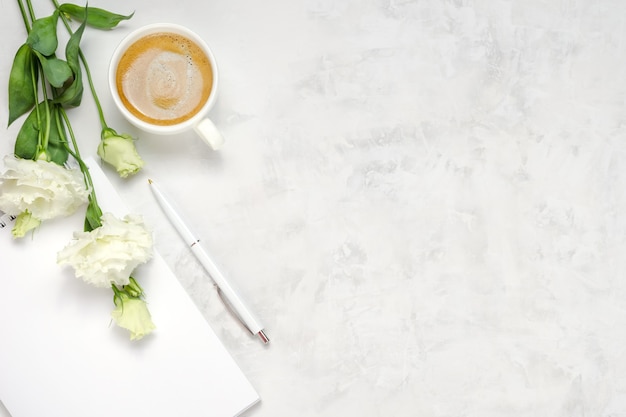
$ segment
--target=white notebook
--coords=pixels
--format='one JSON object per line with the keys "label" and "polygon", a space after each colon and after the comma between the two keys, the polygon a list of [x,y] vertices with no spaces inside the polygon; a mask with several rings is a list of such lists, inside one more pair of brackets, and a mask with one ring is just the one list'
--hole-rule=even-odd
{"label": "white notebook", "polygon": [[[0,399],[12,417],[27,417],[53,415],[68,417],[109,417],[113,416],[156,417],[236,416],[259,401],[259,396],[158,253],[146,264],[139,267],[134,275],[145,290],[147,302],[157,329],[141,341],[130,341],[127,332],[110,322],[110,313],[113,308],[112,291],[93,287],[74,277],[73,269],[56,265],[56,253],[70,241],[73,231],[82,229],[83,209],[73,217],[45,222],[34,234],[15,241],[11,235],[12,221],[0,229],[0,388]],[[120,198],[95,161],[90,160],[89,164],[102,209],[120,216],[127,214]]]}

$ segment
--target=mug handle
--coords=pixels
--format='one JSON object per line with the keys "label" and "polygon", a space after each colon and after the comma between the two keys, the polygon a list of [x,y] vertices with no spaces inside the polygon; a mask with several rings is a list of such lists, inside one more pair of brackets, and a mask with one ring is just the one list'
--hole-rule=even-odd
{"label": "mug handle", "polygon": [[219,131],[211,120],[207,118],[205,118],[195,125],[194,129],[199,136],[214,150],[218,150],[223,145],[225,141],[223,137]]}

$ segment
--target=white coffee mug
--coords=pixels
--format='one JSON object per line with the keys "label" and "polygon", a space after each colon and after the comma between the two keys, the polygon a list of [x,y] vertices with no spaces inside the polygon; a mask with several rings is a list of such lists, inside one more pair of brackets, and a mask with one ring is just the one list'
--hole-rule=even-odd
{"label": "white coffee mug", "polygon": [[[119,110],[127,120],[141,130],[158,135],[171,135],[194,129],[201,138],[213,149],[219,149],[224,143],[223,137],[212,121],[207,116],[217,100],[218,76],[218,69],[214,55],[204,40],[190,29],[180,25],[169,23],[157,23],[144,26],[132,32],[123,39],[113,53],[109,67],[109,86],[114,102]],[[176,34],[189,39],[199,47],[210,63],[212,74],[212,82],[208,96],[204,102],[199,104],[200,108],[192,116],[187,115],[185,120],[171,124],[154,123],[147,118],[141,118],[131,112],[121,97],[124,93],[120,93],[118,83],[119,79],[117,74],[120,61],[129,48],[139,40],[151,35],[169,33]],[[145,80],[138,80],[139,85]]]}

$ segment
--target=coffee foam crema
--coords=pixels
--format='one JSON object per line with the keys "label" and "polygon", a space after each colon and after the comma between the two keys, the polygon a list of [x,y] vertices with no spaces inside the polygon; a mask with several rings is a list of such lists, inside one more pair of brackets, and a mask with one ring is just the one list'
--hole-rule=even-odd
{"label": "coffee foam crema", "polygon": [[161,125],[174,125],[189,119],[199,111],[209,98],[213,81],[211,64],[206,54],[196,43],[184,36],[173,33],[154,33],[141,38],[133,43],[122,56],[116,70],[116,82],[121,101],[128,110],[139,119],[152,124]]}

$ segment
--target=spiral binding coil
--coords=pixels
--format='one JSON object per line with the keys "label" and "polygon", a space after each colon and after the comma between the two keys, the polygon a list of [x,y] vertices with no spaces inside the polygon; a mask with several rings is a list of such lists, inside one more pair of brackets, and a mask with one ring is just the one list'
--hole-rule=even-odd
{"label": "spiral binding coil", "polygon": [[14,220],[15,220],[16,216],[5,214],[4,212],[0,211],[0,229],[5,228],[8,224],[10,222]]}

